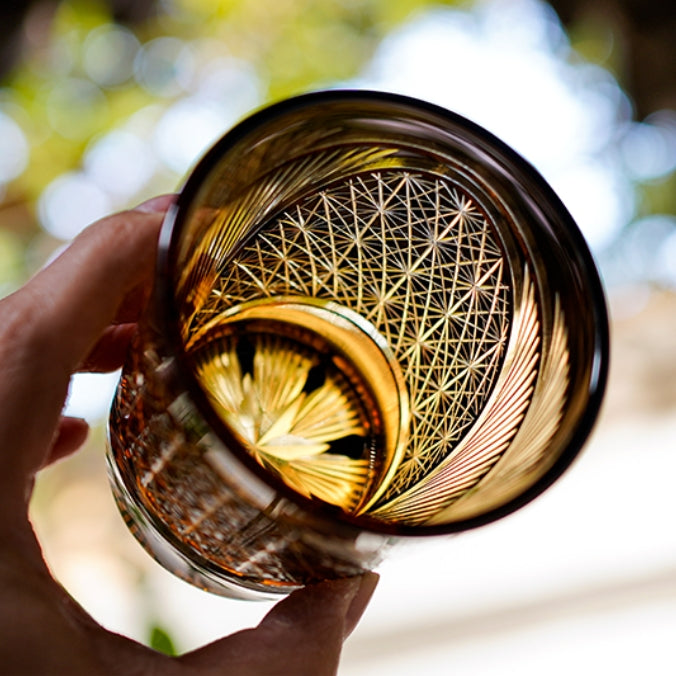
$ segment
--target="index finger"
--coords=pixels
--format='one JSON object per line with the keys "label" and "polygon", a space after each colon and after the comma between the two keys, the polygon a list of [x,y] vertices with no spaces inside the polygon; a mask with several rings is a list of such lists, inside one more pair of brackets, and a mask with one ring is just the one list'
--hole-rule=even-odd
{"label": "index finger", "polygon": [[359,577],[331,580],[306,587],[294,592],[271,610],[257,628],[239,632],[180,657],[179,661],[193,673],[220,673],[224,667],[231,673],[246,676],[257,674],[292,674],[296,676],[322,676],[336,673],[343,642],[356,626],[374,591],[378,581],[378,574],[366,573]]}
{"label": "index finger", "polygon": [[45,338],[43,348],[55,359],[72,371],[88,353],[106,328],[116,317],[126,297],[140,286],[150,287],[159,229],[167,206],[165,199],[150,210],[144,205],[137,209],[116,214],[101,220],[83,231],[59,257],[32,279],[22,291],[31,295],[31,301],[38,310],[37,329]]}
{"label": "index finger", "polygon": [[3,405],[0,420],[0,448],[11,448],[18,452],[0,454],[0,466],[5,494],[11,487],[13,501],[26,495],[19,477],[28,478],[42,465],[52,440],[67,393],[70,376],[89,353],[116,314],[127,293],[141,283],[151,284],[156,245],[166,203],[159,203],[160,211],[135,210],[120,213],[102,220],[85,230],[61,255],[20,290],[1,302],[2,320],[0,324],[0,401]]}

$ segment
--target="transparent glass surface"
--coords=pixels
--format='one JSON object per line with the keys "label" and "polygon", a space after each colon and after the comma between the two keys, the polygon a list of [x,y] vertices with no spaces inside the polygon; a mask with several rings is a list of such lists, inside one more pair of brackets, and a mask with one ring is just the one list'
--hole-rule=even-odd
{"label": "transparent glass surface", "polygon": [[597,415],[606,377],[608,332],[602,289],[586,244],[565,208],[535,170],[496,138],[464,119],[422,102],[385,94],[334,91],[299,97],[263,110],[234,128],[202,159],[188,179],[163,227],[154,296],[122,375],[110,420],[110,468],[118,503],[135,535],[159,561],[182,577],[215,592],[243,596],[287,591],[319,579],[353,574],[376,565],[396,538],[463,531],[509,513],[545,489],[573,461]]}

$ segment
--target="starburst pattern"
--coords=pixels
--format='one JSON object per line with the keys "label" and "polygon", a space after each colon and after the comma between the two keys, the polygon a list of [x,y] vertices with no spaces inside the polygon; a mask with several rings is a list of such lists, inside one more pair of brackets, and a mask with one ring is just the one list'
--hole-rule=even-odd
{"label": "starburst pattern", "polygon": [[538,370],[538,378],[533,391],[530,405],[510,445],[472,491],[466,492],[455,501],[451,495],[446,500],[447,508],[432,514],[428,513],[428,524],[440,524],[475,516],[503,504],[517,495],[550,467],[553,460],[549,444],[559,430],[565,410],[566,395],[570,382],[570,360],[568,332],[558,296],[555,301],[551,335],[547,349],[543,350],[542,363]]}
{"label": "starburst pattern", "polygon": [[409,489],[375,510],[374,515],[387,520],[394,520],[412,525],[422,523],[442,512],[447,506],[477,484],[499,460],[509,446],[531,401],[534,380],[538,371],[540,331],[534,288],[527,275],[520,312],[514,323],[512,335],[511,365],[509,369],[500,379],[491,397],[470,431],[445,459],[437,467]]}
{"label": "starburst pattern", "polygon": [[411,429],[406,452],[384,499],[401,493],[439,464],[469,431],[483,409],[496,383],[510,329],[511,292],[505,279],[507,263],[493,224],[471,196],[444,177],[392,169],[358,175],[338,182],[284,210],[261,227],[224,266],[215,288],[200,310],[199,321],[206,323],[226,307],[253,300],[287,295],[329,299],[356,312],[370,322],[390,345],[403,371],[410,399]]}
{"label": "starburst pattern", "polygon": [[243,370],[237,351],[237,340],[232,338],[221,339],[203,349],[197,361],[197,374],[220,415],[240,438],[252,455],[264,466],[283,477],[290,486],[306,496],[349,507],[360,497],[369,475],[369,463],[365,460],[329,452],[333,441],[346,437],[366,437],[367,431],[360,405],[347,381],[335,370],[330,371],[321,385],[308,387],[309,373],[316,364],[316,355],[278,336],[259,335],[252,338],[253,364],[250,372]]}

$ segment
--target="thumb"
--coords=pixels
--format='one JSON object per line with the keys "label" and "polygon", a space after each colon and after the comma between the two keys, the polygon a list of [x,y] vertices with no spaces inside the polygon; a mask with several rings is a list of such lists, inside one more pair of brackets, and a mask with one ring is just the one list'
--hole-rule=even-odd
{"label": "thumb", "polygon": [[367,573],[359,577],[328,581],[306,587],[293,593],[274,607],[257,628],[243,631],[204,647],[180,658],[191,669],[190,673],[232,673],[244,676],[276,675],[313,676],[330,676],[336,673],[343,642],[358,623],[375,589],[379,578],[375,573]]}

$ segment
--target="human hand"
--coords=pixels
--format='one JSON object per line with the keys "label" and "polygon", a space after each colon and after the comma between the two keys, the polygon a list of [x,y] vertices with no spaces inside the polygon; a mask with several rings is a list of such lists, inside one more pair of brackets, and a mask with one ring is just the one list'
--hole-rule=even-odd
{"label": "human hand", "polygon": [[149,201],[134,210],[111,216],[86,229],[67,250],[16,293],[0,301],[0,572],[0,672],[6,674],[126,674],[230,674],[241,676],[264,674],[322,675],[336,673],[342,642],[357,623],[378,581],[374,574],[322,583],[297,591],[276,605],[257,628],[243,631],[174,659],[101,628],[50,575],[27,515],[35,474],[44,466],[79,449],[88,434],[85,421],[61,416],[71,374],[78,371],[107,371],[119,367],[151,283],[156,242],[163,215],[172,200],[168,196]]}

